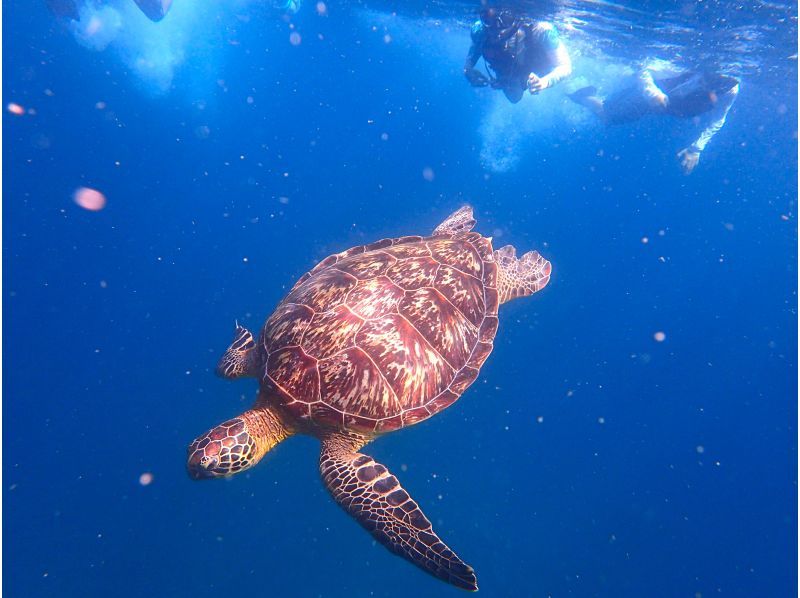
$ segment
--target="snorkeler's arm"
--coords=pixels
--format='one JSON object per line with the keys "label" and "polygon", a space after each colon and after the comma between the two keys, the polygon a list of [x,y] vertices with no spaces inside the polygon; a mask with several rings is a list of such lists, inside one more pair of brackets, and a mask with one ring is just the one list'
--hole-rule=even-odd
{"label": "snorkeler's arm", "polygon": [[480,49],[474,50],[476,44],[473,43],[464,65],[463,73],[472,86],[479,87],[483,87],[489,84],[488,78],[475,68],[475,66],[481,54]]}
{"label": "snorkeler's arm", "polygon": [[638,78],[644,95],[650,99],[653,104],[659,105],[662,107],[666,107],[668,103],[668,97],[660,87],[655,83],[652,71],[648,67],[639,72]]}
{"label": "snorkeler's arm", "polygon": [[725,124],[727,115],[738,95],[739,89],[739,84],[737,83],[728,91],[719,98],[711,114],[712,121],[702,132],[695,142],[691,145],[689,149],[698,153],[702,152],[713,137]]}
{"label": "snorkeler's arm", "polygon": [[572,73],[572,63],[568,52],[563,42],[559,42],[558,46],[547,54],[551,63],[555,65],[551,71],[540,78],[541,81],[544,81],[546,88],[552,87],[568,76]]}
{"label": "snorkeler's arm", "polygon": [[701,152],[703,151],[708,143],[713,137],[725,124],[727,115],[735,100],[738,94],[740,84],[736,83],[731,89],[719,97],[716,105],[712,112],[712,121],[701,133],[697,140],[688,147],[678,152],[678,157],[681,162],[681,166],[685,174],[690,174],[699,162]]}
{"label": "snorkeler's arm", "polygon": [[475,68],[478,61],[482,57],[483,31],[480,20],[472,26],[471,35],[471,45],[468,51],[463,70],[464,74],[472,86],[480,87],[488,85],[488,78]]}
{"label": "snorkeler's arm", "polygon": [[528,89],[533,94],[553,86],[568,76],[572,73],[572,64],[569,54],[554,25],[546,22],[539,22],[531,29],[529,34],[542,40],[547,48],[547,56],[549,64],[553,65],[549,72],[542,74],[530,72],[528,79]]}
{"label": "snorkeler's arm", "polygon": [[464,70],[474,69],[476,65],[482,54],[480,44],[474,41],[473,40],[470,47],[465,61]]}

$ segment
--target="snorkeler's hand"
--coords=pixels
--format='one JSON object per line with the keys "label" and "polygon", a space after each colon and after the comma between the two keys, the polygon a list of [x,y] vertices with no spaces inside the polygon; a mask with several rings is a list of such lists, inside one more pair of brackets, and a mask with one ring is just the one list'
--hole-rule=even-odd
{"label": "snorkeler's hand", "polygon": [[700,152],[697,151],[690,147],[691,148],[686,148],[678,152],[677,156],[680,160],[681,168],[686,176],[692,172],[699,162],[700,156]]}
{"label": "snorkeler's hand", "polygon": [[668,106],[669,100],[668,95],[661,91],[659,89],[653,96],[654,101],[658,107],[659,106],[665,108]]}
{"label": "snorkeler's hand", "polygon": [[486,87],[489,83],[489,79],[476,69],[472,68],[470,69],[465,69],[464,74],[468,80],[471,85],[475,87]]}
{"label": "snorkeler's hand", "polygon": [[528,89],[531,94],[536,94],[548,87],[548,81],[545,77],[540,78],[534,73],[530,73],[527,81]]}

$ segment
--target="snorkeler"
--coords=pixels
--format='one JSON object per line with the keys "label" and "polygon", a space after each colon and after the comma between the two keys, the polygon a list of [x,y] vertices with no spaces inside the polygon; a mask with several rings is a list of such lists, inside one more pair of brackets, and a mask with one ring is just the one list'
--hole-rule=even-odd
{"label": "snorkeler", "polygon": [[279,11],[285,16],[290,17],[298,13],[301,7],[301,0],[277,0],[273,2],[273,8]]}
{"label": "snorkeler", "polygon": [[[464,73],[470,84],[476,87],[490,86],[495,89],[501,89],[512,104],[520,101],[526,89],[533,95],[554,85],[572,73],[572,67],[570,57],[554,25],[547,22],[537,22],[525,17],[519,17],[511,10],[489,7],[481,10],[479,19],[473,24],[471,32],[472,43],[465,62]],[[482,56],[487,68],[487,76],[474,68]]]}
{"label": "snorkeler", "polygon": [[702,71],[682,71],[670,66],[651,66],[643,69],[620,89],[604,99],[598,95],[596,87],[586,87],[568,95],[572,100],[590,109],[608,125],[616,125],[635,121],[648,114],[663,115],[694,119],[706,114],[709,123],[692,144],[678,152],[677,156],[685,174],[690,174],[699,163],[700,155],[710,140],[725,124],[727,115],[738,94],[740,82],[732,76]]}
{"label": "snorkeler", "polygon": [[[46,0],[49,9],[55,16],[68,18],[74,20],[80,20],[80,10],[83,3],[78,0]],[[152,21],[157,22],[164,18],[171,6],[173,0],[134,0],[135,3],[144,14]]]}

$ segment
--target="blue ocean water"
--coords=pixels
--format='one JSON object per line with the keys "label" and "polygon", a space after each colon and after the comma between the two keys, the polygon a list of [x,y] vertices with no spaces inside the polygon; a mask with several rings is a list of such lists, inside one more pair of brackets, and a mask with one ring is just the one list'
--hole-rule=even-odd
{"label": "blue ocean water", "polygon": [[[537,249],[553,263],[552,281],[542,293],[502,306],[495,349],[476,382],[454,406],[427,421],[379,439],[364,450],[396,473],[447,543],[476,570],[482,596],[794,596],[797,591],[797,5],[762,2],[529,3],[516,8],[555,22],[574,59],[573,79],[513,106],[494,90],[471,88],[460,73],[478,3],[306,3],[290,18],[258,1],[201,3],[177,0],[162,23],[150,23],[129,0],[110,1],[74,23],[49,13],[46,3],[11,0],[3,3],[4,104],[3,125],[3,588],[9,596],[460,596],[376,543],[331,500],[318,478],[318,441],[300,436],[280,444],[256,467],[230,479],[194,483],[185,473],[186,446],[197,434],[247,409],[257,392],[254,380],[227,382],[212,373],[237,321],[257,330],[296,279],[328,254],[381,238],[428,233],[460,204],[473,204],[480,232],[524,251]],[[692,175],[682,175],[675,154],[697,136],[698,123],[654,118],[607,130],[564,94],[586,83],[610,84],[645,58],[710,65],[741,78],[740,96]],[[78,187],[99,189],[108,200],[102,211],[83,210],[71,198]]]}

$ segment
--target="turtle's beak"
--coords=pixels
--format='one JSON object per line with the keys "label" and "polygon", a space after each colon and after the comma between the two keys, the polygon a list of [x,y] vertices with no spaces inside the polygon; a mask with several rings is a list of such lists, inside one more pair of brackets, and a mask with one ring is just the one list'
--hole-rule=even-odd
{"label": "turtle's beak", "polygon": [[206,455],[203,455],[201,451],[192,450],[190,445],[189,453],[189,457],[187,461],[187,471],[190,477],[195,480],[208,479],[225,475],[224,473],[217,473],[216,470],[219,464],[219,458]]}

